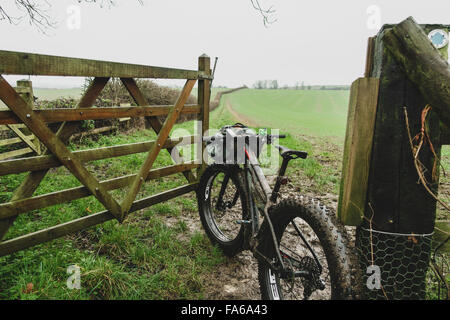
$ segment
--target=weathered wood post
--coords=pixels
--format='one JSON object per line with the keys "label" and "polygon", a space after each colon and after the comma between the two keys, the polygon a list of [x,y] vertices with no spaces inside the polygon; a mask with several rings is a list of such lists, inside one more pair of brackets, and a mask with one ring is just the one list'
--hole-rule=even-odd
{"label": "weathered wood post", "polygon": [[[34,95],[33,91],[32,82],[31,80],[18,80],[17,82],[17,86],[16,90],[24,100],[34,108]],[[21,130],[17,129],[19,132],[15,131],[24,142],[32,148],[36,153],[36,154],[40,155],[41,153],[41,148],[39,139],[38,139],[33,135],[32,137],[34,140],[24,137],[20,135],[20,131]],[[16,127],[18,126],[10,125]]]}
{"label": "weathered wood post", "polygon": [[[450,68],[443,56],[431,43],[427,36],[432,29],[442,29],[448,36],[449,28],[443,25],[417,25],[411,17],[398,25],[385,25],[374,39],[369,50],[367,77],[379,79],[379,88],[376,104],[362,104],[359,109],[370,108],[365,112],[374,115],[374,130],[368,129],[349,118],[344,155],[343,172],[338,215],[344,223],[357,226],[357,248],[360,252],[361,271],[364,275],[362,285],[364,298],[389,299],[425,299],[425,278],[428,265],[435,220],[436,200],[420,182],[418,171],[415,165],[409,132],[413,138],[425,128],[429,138],[421,147],[418,159],[423,167],[423,175],[431,192],[437,195],[439,180],[439,168],[437,164],[444,135],[441,125],[448,125],[450,117]],[[361,152],[361,148],[368,148],[353,137],[362,135],[371,141],[370,156]],[[356,183],[347,178],[352,175],[366,177]],[[380,285],[376,282],[379,269],[381,278]],[[431,106],[431,111],[425,112],[427,104]],[[351,98],[350,109],[354,103]],[[448,45],[440,51],[448,49]]]}
{"label": "weathered wood post", "polygon": [[[198,123],[199,127],[196,134],[203,136],[209,129],[210,88],[211,80],[210,57],[203,53],[198,59],[199,80],[198,81],[198,103],[201,108],[201,112],[198,119]],[[197,156],[200,157],[199,161],[201,161],[202,166],[198,170],[200,176],[201,172],[205,169],[206,163],[203,156],[205,148],[205,143],[199,141],[197,144]]]}

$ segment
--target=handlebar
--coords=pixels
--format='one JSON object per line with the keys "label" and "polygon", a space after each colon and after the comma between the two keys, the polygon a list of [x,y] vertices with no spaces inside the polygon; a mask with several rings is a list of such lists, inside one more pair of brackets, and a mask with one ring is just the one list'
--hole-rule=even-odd
{"label": "handlebar", "polygon": [[284,134],[280,134],[282,135],[267,135],[271,137],[269,138],[277,138],[282,139],[286,138],[286,135]]}
{"label": "handlebar", "polygon": [[[270,144],[273,138],[274,139],[282,139],[286,138],[286,135],[284,134],[280,134],[282,135],[266,135],[268,143]],[[205,142],[210,142],[215,141],[216,137],[217,136],[210,136],[206,137],[202,137],[202,141]],[[263,137],[265,136],[260,136]]]}

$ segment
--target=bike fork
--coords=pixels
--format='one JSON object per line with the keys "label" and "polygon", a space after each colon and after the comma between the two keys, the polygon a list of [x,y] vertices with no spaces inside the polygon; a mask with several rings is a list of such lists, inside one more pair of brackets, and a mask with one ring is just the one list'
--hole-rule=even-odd
{"label": "bike fork", "polygon": [[251,225],[252,230],[251,234],[252,236],[256,234],[258,230],[259,226],[259,220],[258,211],[252,195],[252,188],[251,183],[252,179],[250,169],[248,168],[248,164],[246,164],[244,168],[245,180],[245,186],[247,190],[248,194],[250,211],[250,221],[252,221],[252,227]]}
{"label": "bike fork", "polygon": [[235,194],[232,201],[227,201],[226,203],[223,199],[228,183],[231,178],[229,175],[225,175],[224,180],[223,180],[216,205],[216,209],[220,211],[224,210],[227,208],[232,208],[237,202],[239,198],[239,190],[236,190]]}

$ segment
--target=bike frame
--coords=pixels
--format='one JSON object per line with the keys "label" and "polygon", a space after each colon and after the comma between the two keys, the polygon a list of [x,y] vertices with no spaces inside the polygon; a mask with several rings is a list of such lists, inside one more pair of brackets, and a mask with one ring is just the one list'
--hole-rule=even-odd
{"label": "bike frame", "polygon": [[[293,158],[283,157],[283,161],[278,173],[274,189],[271,189],[257,158],[253,151],[249,148],[249,144],[245,143],[245,161],[244,166],[245,186],[249,195],[249,200],[251,224],[251,234],[248,240],[252,252],[263,261],[268,264],[271,269],[285,277],[308,276],[310,272],[304,271],[296,271],[295,274],[286,269],[282,258],[281,253],[272,223],[268,213],[268,208],[276,203],[281,185],[289,162]],[[259,213],[262,213],[270,229],[278,261],[273,262],[257,249],[257,240],[260,230]],[[255,200],[255,195],[263,199],[265,202],[263,207],[258,207]],[[259,184],[263,194],[253,185],[253,181]],[[280,266],[275,265],[278,262]]]}

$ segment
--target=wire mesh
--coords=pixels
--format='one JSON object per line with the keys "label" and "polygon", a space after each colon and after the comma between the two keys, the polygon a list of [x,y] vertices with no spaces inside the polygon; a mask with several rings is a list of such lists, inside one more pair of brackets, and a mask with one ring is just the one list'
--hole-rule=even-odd
{"label": "wire mesh", "polygon": [[426,277],[430,261],[430,256],[432,245],[432,234],[420,235],[411,234],[409,235],[382,232],[361,227],[356,230],[356,247],[358,254],[358,258],[362,273],[362,280],[363,282],[361,296],[364,299],[368,299],[411,300],[426,299],[427,285]]}

